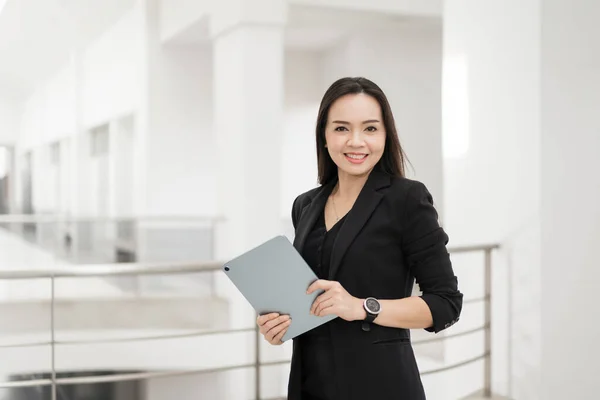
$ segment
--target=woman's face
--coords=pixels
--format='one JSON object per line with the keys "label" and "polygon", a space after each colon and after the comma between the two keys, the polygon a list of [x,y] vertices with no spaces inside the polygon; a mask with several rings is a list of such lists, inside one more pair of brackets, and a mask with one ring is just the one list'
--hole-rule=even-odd
{"label": "woman's face", "polygon": [[381,158],[385,147],[386,134],[380,106],[376,99],[363,93],[345,95],[336,100],[330,108],[325,133],[326,143],[329,154],[338,168],[338,175],[346,174],[350,176],[361,176],[368,175]]}

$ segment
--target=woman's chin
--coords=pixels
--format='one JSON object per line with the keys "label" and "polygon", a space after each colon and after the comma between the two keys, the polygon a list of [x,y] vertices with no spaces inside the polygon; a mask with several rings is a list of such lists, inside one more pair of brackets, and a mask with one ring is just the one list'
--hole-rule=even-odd
{"label": "woman's chin", "polygon": [[355,165],[350,167],[345,166],[343,167],[338,166],[338,174],[342,173],[348,176],[355,177],[363,177],[369,174],[372,170],[374,166],[366,165]]}

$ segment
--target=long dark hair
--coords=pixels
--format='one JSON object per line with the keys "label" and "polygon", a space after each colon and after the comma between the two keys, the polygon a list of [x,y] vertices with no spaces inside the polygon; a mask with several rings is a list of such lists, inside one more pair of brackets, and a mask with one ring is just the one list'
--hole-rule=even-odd
{"label": "long dark hair", "polygon": [[392,111],[386,96],[379,86],[364,77],[346,77],[338,80],[331,85],[324,95],[319,108],[316,127],[316,142],[318,166],[318,182],[323,185],[332,181],[337,175],[337,167],[331,158],[326,148],[325,130],[330,107],[339,98],[348,94],[357,94],[364,93],[376,99],[380,106],[384,125],[386,132],[386,140],[383,155],[375,167],[392,176],[405,177],[405,164],[406,156],[400,144]]}

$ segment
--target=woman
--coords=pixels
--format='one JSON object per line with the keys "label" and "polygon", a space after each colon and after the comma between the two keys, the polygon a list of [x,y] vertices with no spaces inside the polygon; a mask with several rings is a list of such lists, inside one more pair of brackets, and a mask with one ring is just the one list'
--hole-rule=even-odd
{"label": "woman", "polygon": [[[439,224],[430,193],[422,183],[404,177],[404,154],[399,142],[392,113],[385,95],[377,85],[364,78],[344,78],[335,82],[324,95],[319,111],[316,130],[319,187],[298,196],[293,204],[292,217],[295,230],[294,246],[320,278],[308,288],[308,294],[321,289],[325,291],[316,298],[310,312],[318,316],[335,315],[339,317],[294,339],[288,400],[383,400],[392,399],[421,400],[425,396],[410,340],[410,329],[424,329],[436,333],[452,325],[458,320],[463,303],[446,247],[448,237]],[[278,345],[291,322],[287,316],[269,314],[258,317],[257,322],[266,341]],[[415,278],[423,294],[419,296],[411,296]]]}

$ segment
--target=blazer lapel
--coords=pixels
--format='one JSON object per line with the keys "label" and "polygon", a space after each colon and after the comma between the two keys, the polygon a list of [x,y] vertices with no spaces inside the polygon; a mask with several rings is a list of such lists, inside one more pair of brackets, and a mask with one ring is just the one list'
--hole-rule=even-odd
{"label": "blazer lapel", "polygon": [[322,186],[315,196],[302,212],[298,222],[293,244],[298,252],[302,253],[305,242],[308,236],[319,216],[319,214],[324,212],[324,208],[328,198],[332,191],[337,181],[336,179],[331,182]]}
{"label": "blazer lapel", "polygon": [[335,276],[340,266],[344,255],[355,238],[360,232],[365,224],[379,204],[384,195],[379,189],[389,186],[391,181],[390,177],[384,173],[374,169],[370,174],[368,179],[355,202],[351,210],[349,211],[345,221],[339,230],[338,235],[334,243],[332,251],[328,279],[332,280]]}

